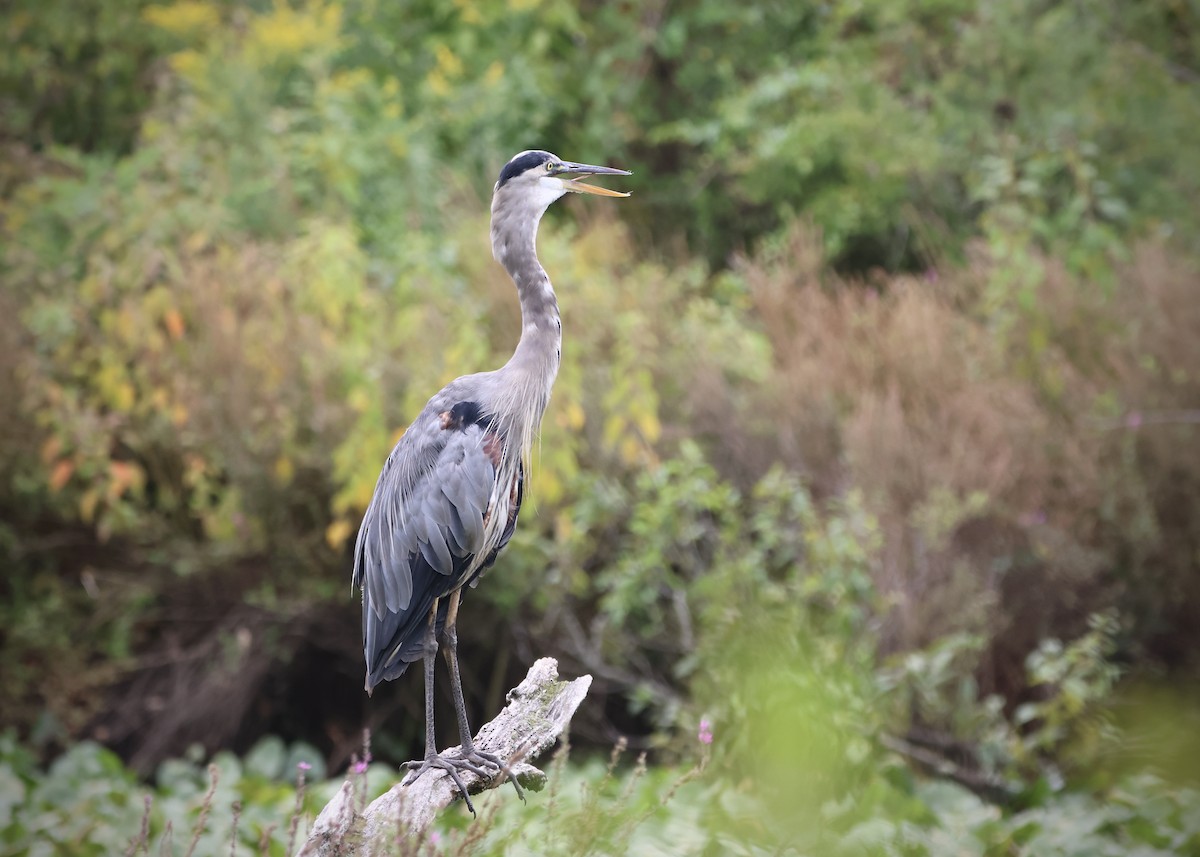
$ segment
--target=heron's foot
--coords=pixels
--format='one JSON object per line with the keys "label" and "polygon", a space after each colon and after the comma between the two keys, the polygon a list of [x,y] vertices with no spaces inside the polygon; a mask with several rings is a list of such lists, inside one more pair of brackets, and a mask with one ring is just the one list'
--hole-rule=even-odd
{"label": "heron's foot", "polygon": [[[408,768],[410,772],[401,785],[410,785],[428,770],[443,770],[449,775],[462,796],[468,809],[474,817],[476,812],[461,774],[466,771],[473,773],[485,781],[491,780],[501,772],[507,773],[511,780],[511,773],[494,754],[471,752],[464,754],[431,754],[422,761],[412,761],[404,763],[403,767]],[[514,784],[524,801],[523,792],[513,779]],[[488,770],[488,764],[494,766],[495,770]]]}
{"label": "heron's foot", "polygon": [[[498,775],[503,775],[513,786],[521,802],[526,802],[524,791],[506,762],[495,754],[470,747],[460,750],[460,758],[473,764],[472,770],[481,775],[491,779]],[[495,774],[482,774],[479,769],[486,765],[493,766],[496,770]]]}

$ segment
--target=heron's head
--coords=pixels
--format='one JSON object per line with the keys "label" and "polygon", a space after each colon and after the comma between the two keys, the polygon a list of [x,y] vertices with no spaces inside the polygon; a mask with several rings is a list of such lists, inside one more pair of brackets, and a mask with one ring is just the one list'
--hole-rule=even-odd
{"label": "heron's head", "polygon": [[551,204],[569,192],[615,197],[627,197],[629,194],[585,183],[584,178],[596,175],[631,175],[629,171],[566,161],[549,152],[538,150],[530,150],[518,154],[504,166],[494,189],[493,212],[506,211],[520,211],[536,219]]}

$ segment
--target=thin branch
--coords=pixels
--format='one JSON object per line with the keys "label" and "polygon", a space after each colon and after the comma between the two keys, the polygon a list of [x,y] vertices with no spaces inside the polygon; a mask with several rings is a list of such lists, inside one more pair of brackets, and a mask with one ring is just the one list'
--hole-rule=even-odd
{"label": "thin branch", "polygon": [[1193,85],[1200,83],[1200,74],[1188,67],[1173,61],[1135,40],[1126,40],[1126,45],[1136,54],[1158,66],[1176,82]]}
{"label": "thin branch", "polygon": [[1107,430],[1123,429],[1136,430],[1144,427],[1164,425],[1200,424],[1200,408],[1189,410],[1168,410],[1153,412],[1132,411],[1120,418],[1114,419],[1095,419],[1089,421],[1098,429]]}
{"label": "thin branch", "polygon": [[888,749],[901,755],[932,775],[952,780],[988,802],[1001,806],[1009,806],[1014,803],[1020,791],[1014,786],[997,777],[963,767],[937,753],[920,747],[906,740],[885,735],[880,737],[880,743]]}

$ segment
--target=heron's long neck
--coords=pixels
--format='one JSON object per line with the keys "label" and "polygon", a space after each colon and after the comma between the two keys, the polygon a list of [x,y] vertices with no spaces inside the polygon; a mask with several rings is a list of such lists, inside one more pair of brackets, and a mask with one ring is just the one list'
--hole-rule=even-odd
{"label": "heron's long neck", "polygon": [[[561,321],[556,297],[549,278],[537,258],[535,245],[539,216],[528,216],[528,212],[494,210],[492,220],[493,253],[514,280],[519,295],[522,319],[522,333],[515,352],[501,372],[513,388],[511,401],[520,403],[521,413],[516,424],[536,431],[550,396],[550,391],[558,371],[561,351]],[[521,445],[527,455],[532,436],[526,436]]]}

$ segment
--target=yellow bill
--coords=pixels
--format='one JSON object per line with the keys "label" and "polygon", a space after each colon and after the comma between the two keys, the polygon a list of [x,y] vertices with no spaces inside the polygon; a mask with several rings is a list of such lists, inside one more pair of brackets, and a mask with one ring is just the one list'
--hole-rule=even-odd
{"label": "yellow bill", "polygon": [[595,195],[609,197],[630,197],[629,193],[616,191],[602,187],[588,184],[580,179],[562,179],[564,188],[569,191]]}

